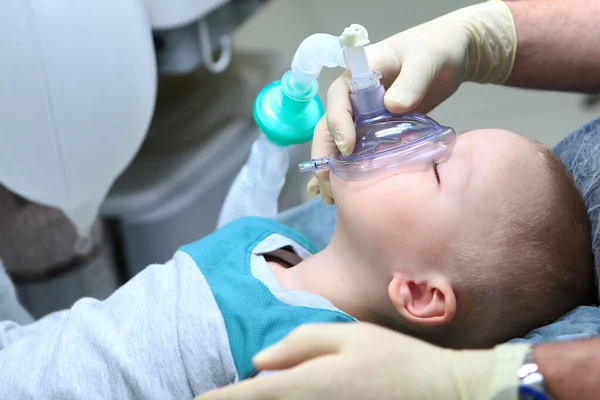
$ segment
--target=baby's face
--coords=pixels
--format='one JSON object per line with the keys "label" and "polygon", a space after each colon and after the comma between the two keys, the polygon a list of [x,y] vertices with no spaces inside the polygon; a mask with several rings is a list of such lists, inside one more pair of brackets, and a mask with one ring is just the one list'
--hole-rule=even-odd
{"label": "baby's face", "polygon": [[455,246],[483,247],[498,214],[498,208],[515,200],[536,183],[533,165],[538,160],[530,143],[517,135],[506,131],[487,129],[467,132],[458,136],[456,145],[449,160],[437,166],[437,177],[433,162],[430,168],[415,172],[399,172],[382,177],[356,182],[344,181],[331,174],[331,186],[337,207],[339,227],[343,232],[356,254],[371,265],[375,263],[386,269],[435,267],[444,268],[448,253]]}

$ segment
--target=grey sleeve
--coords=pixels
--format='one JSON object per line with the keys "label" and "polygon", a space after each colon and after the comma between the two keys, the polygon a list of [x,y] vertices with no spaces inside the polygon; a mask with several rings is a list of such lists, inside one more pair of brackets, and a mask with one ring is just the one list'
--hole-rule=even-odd
{"label": "grey sleeve", "polygon": [[69,310],[64,310],[49,314],[38,320],[23,325],[12,319],[0,320],[0,351],[15,341],[26,336],[42,334],[60,320],[68,315]]}
{"label": "grey sleeve", "polygon": [[222,318],[202,275],[191,259],[178,252],[174,259],[164,265],[153,265],[148,267],[103,302],[87,298],[79,301],[61,318],[42,332],[21,337],[0,352],[0,398],[63,399],[190,399],[200,392],[230,383],[236,377],[227,358],[230,352]]}

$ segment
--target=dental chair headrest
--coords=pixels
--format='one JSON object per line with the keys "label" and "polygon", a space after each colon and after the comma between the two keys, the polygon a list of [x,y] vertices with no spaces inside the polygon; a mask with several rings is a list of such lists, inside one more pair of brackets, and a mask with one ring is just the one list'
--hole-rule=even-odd
{"label": "dental chair headrest", "polygon": [[554,149],[556,153],[570,171],[581,191],[588,211],[592,238],[592,246],[595,262],[595,274],[597,283],[600,276],[600,117],[575,131],[560,142]]}

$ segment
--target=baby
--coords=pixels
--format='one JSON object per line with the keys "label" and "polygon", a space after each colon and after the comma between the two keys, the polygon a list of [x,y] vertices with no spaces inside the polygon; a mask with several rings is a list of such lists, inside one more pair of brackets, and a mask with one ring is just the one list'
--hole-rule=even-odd
{"label": "baby", "polygon": [[318,253],[304,237],[279,223],[257,218],[243,218],[195,243],[182,247],[167,264],[149,266],[106,300],[81,299],[73,307],[24,327],[7,321],[0,325],[0,392],[3,398],[186,398],[257,375],[251,362],[252,355],[277,341],[301,324],[312,322],[338,322],[371,321],[450,347],[482,347],[499,343],[550,322],[578,305],[592,303],[594,289],[588,220],[583,200],[564,167],[551,151],[541,145],[505,131],[489,130],[461,134],[450,159],[425,171],[396,173],[365,181],[349,182],[330,177],[337,208],[337,219],[333,238],[327,247]]}
{"label": "baby", "polygon": [[[426,171],[382,178],[378,181],[346,182],[331,175],[331,188],[337,204],[336,226],[331,244],[317,258],[330,254],[327,273],[337,273],[346,285],[332,286],[320,293],[344,310],[361,320],[373,321],[448,347],[485,347],[524,335],[530,330],[547,324],[578,305],[594,303],[593,259],[587,212],[579,191],[565,167],[552,151],[540,144],[507,131],[481,130],[459,135],[454,153],[449,160]],[[342,293],[339,288],[348,288],[350,292]],[[288,274],[300,272],[290,268]]]}

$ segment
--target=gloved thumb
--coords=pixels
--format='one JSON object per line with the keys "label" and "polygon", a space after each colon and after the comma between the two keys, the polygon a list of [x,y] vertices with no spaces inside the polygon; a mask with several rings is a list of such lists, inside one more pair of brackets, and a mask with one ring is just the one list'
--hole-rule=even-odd
{"label": "gloved thumb", "polygon": [[262,351],[253,358],[253,362],[256,367],[261,370],[287,369],[314,358],[338,353],[351,336],[353,331],[346,328],[348,324],[331,324],[315,323],[301,326],[293,331],[281,341]]}
{"label": "gloved thumb", "polygon": [[408,57],[403,61],[400,73],[397,78],[387,91],[384,99],[386,108],[393,113],[404,113],[412,111],[422,102],[436,74],[435,68],[426,58],[416,57]]}

